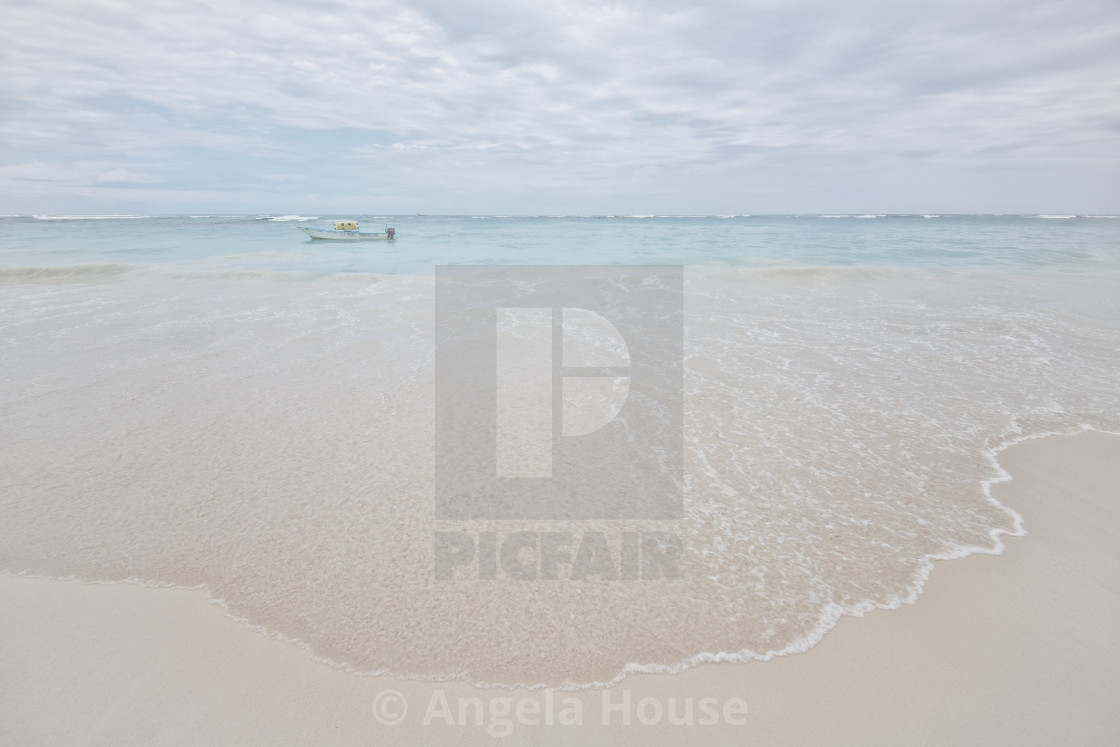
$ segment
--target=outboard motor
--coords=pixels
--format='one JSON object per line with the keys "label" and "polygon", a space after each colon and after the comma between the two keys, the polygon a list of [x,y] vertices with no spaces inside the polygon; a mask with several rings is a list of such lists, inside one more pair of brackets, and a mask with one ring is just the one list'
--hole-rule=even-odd
{"label": "outboard motor", "polygon": [[394,240],[395,238],[395,228],[387,228],[386,230],[388,239],[390,240]]}

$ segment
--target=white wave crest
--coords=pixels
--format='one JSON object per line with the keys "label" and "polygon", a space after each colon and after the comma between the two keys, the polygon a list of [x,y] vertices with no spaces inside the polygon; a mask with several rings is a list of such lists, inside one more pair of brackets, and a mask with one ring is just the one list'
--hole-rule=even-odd
{"label": "white wave crest", "polygon": [[137,215],[64,215],[60,216],[38,215],[33,216],[36,220],[59,221],[94,220],[138,219],[147,218],[151,216]]}

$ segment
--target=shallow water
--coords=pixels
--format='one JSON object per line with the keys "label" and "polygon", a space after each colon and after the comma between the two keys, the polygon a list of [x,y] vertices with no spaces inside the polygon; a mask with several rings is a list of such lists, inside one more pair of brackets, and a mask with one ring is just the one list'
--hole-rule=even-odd
{"label": "shallow water", "polygon": [[[591,218],[365,217],[362,228],[397,227],[398,242],[339,246],[306,240],[293,226],[326,223],[330,216],[176,217],[91,219],[0,218],[0,567],[13,572],[205,587],[238,618],[309,646],[317,656],[354,669],[502,684],[585,684],[610,681],[625,671],[674,669],[700,660],[748,658],[802,650],[818,640],[839,616],[913,600],[933,558],[999,550],[999,533],[1019,533],[1018,516],[989,499],[984,481],[1000,478],[992,450],[1014,439],[1087,427],[1120,432],[1116,377],[1120,356],[1120,222],[1110,218],[1014,216]],[[685,264],[684,511],[681,519],[660,521],[444,521],[433,510],[433,280],[435,264]],[[448,530],[503,541],[517,531],[572,533],[573,556],[581,540],[600,532],[617,562],[629,532],[678,536],[682,579],[639,580],[478,578],[477,567],[436,580],[433,537]]]}

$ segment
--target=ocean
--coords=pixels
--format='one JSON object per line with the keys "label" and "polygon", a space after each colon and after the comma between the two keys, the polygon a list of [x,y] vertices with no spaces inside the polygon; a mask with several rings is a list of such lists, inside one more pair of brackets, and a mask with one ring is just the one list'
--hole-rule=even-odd
{"label": "ocean", "polygon": [[[205,589],[233,618],[352,671],[507,686],[594,686],[640,671],[673,672],[703,661],[763,659],[806,650],[841,618],[915,601],[936,560],[1002,551],[1006,537],[1030,533],[1030,519],[991,499],[989,486],[1008,477],[996,463],[1000,449],[1021,439],[1092,429],[1120,433],[1120,220],[1113,216],[1035,215],[568,216],[55,216],[0,216],[0,570],[40,576]],[[676,519],[447,521],[434,511],[434,267],[444,265],[678,265],[684,267],[683,513]],[[436,577],[434,538],[447,531],[504,539],[520,532],[603,536],[617,558],[629,533],[678,537],[680,579],[526,578],[463,572],[448,580]],[[355,217],[366,230],[396,227],[396,242],[313,243],[295,228]]]}

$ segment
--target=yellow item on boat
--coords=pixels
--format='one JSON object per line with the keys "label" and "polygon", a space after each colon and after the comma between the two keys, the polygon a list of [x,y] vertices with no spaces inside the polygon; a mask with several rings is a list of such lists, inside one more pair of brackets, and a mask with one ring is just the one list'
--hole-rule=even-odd
{"label": "yellow item on boat", "polygon": [[358,230],[358,223],[355,221],[340,221],[334,223],[335,230]]}

